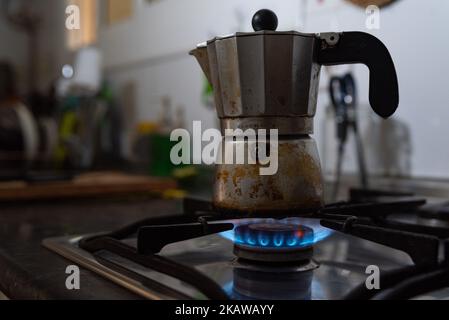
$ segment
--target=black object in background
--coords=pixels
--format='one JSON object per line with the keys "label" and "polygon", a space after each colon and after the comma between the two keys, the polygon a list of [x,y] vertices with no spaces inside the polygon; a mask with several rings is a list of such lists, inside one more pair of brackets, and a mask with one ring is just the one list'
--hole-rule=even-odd
{"label": "black object in background", "polygon": [[338,142],[338,149],[336,171],[336,179],[332,196],[332,200],[335,201],[337,197],[340,184],[343,158],[349,130],[353,132],[356,144],[357,159],[359,171],[360,183],[364,189],[368,189],[368,180],[362,140],[358,129],[357,116],[357,100],[355,80],[350,72],[341,77],[333,76],[330,81],[329,87],[330,97],[334,108],[336,124],[336,134]]}

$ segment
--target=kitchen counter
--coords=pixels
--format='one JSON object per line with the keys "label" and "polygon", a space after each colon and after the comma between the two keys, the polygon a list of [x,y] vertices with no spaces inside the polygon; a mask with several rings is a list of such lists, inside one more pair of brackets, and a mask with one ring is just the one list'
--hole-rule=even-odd
{"label": "kitchen counter", "polygon": [[138,198],[130,200],[85,200],[44,203],[0,204],[0,289],[9,299],[138,299],[139,297],[125,289],[85,269],[80,268],[80,290],[68,290],[64,284],[68,275],[65,272],[67,266],[73,264],[67,260],[43,247],[41,243],[43,239],[50,237],[101,232],[115,229],[143,218],[181,213],[181,204],[177,201]]}
{"label": "kitchen counter", "polygon": [[[139,299],[139,297],[127,290],[81,267],[80,290],[68,290],[65,286],[66,277],[65,268],[73,263],[41,246],[44,238],[109,231],[145,218],[181,213],[181,202],[172,200],[146,199],[139,197],[133,199],[73,200],[69,201],[8,204],[0,203],[0,300],[2,291],[10,299]],[[449,198],[449,181],[430,182],[404,179],[398,180],[371,178],[371,187],[384,189],[407,190],[426,197]],[[345,177],[342,181],[342,198],[347,197],[347,185],[357,185],[357,177]],[[325,189],[331,190],[331,178],[328,184]],[[211,190],[203,194],[197,193],[203,197]]]}

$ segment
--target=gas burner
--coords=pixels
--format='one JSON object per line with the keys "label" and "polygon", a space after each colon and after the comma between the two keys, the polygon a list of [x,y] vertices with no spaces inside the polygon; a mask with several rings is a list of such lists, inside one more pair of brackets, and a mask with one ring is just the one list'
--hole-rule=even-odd
{"label": "gas burner", "polygon": [[284,300],[307,300],[311,298],[311,288],[313,271],[319,267],[318,263],[312,260],[307,260],[300,263],[276,263],[272,264],[260,263],[254,263],[253,261],[238,259],[233,262],[233,273],[234,277],[233,286],[233,291],[234,297],[241,299]]}
{"label": "gas burner", "polygon": [[256,223],[237,226],[234,231],[235,233],[234,254],[240,259],[250,260],[256,262],[273,263],[302,262],[312,259],[314,234],[312,229],[306,226],[283,223]]}

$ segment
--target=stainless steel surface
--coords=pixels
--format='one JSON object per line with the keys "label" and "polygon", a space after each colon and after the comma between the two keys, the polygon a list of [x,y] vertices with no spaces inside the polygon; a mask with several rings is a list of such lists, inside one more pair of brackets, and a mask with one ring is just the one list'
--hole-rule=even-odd
{"label": "stainless steel surface", "polygon": [[[219,235],[213,235],[172,244],[162,249],[162,255],[181,263],[195,268],[215,281],[234,299],[248,299],[249,293],[242,295],[241,291],[245,284],[239,283],[240,293],[235,290],[235,281],[242,280],[241,275],[247,281],[262,284],[266,288],[269,282],[272,290],[262,290],[255,294],[263,294],[265,299],[273,299],[286,298],[286,290],[291,299],[340,299],[351,289],[366,280],[367,275],[365,271],[368,265],[378,265],[382,272],[402,266],[411,264],[410,259],[403,253],[386,247],[338,233],[334,233],[327,239],[315,244],[314,260],[319,264],[318,268],[267,270],[252,264],[241,264],[232,253],[233,242]],[[64,237],[55,239],[49,239],[45,241],[45,246],[80,265],[92,270],[113,281],[147,298],[156,299],[167,299],[153,288],[149,288],[140,283],[129,278],[117,274],[111,269],[101,264],[89,254],[76,247],[80,237]],[[138,266],[127,260],[108,253],[101,253],[102,257],[152,279],[156,280],[194,298],[203,299],[204,297],[189,285],[157,272]],[[311,279],[310,296],[307,296],[307,277],[300,274],[305,271],[310,271]],[[314,220],[302,219],[299,223],[319,228]],[[246,270],[243,275],[237,271],[242,269]],[[292,281],[285,281],[288,277]],[[427,296],[434,297],[432,293]]]}
{"label": "stainless steel surface", "polygon": [[220,120],[221,129],[223,136],[226,129],[240,129],[244,130],[251,129],[255,130],[262,129],[270,130],[271,129],[277,129],[280,136],[294,132],[300,132],[303,134],[312,134],[314,130],[313,118],[305,117],[280,117],[255,117],[233,118],[224,118]]}
{"label": "stainless steel surface", "polygon": [[315,262],[311,261],[296,269],[287,267],[285,268],[280,267],[276,268],[261,266],[254,267],[254,265],[244,263],[236,264],[233,276],[233,287],[234,295],[247,299],[266,299],[289,300],[305,300],[311,298],[313,272],[318,266]]}
{"label": "stainless steel surface", "polygon": [[53,251],[70,260],[80,266],[95,272],[111,281],[143,297],[144,298],[152,300],[171,299],[171,297],[167,296],[162,293],[146,287],[142,284],[118,272],[113,270],[98,262],[96,258],[88,252],[79,248],[77,244],[83,238],[79,236],[65,237],[46,239],[43,242],[43,246]]}
{"label": "stainless steel surface", "polygon": [[[215,101],[219,118],[254,117],[311,117],[315,116],[320,67],[314,59],[316,36],[290,32],[255,32],[255,33],[215,39],[207,43],[207,60],[204,47],[200,47],[198,52],[191,51],[197,58],[211,83],[214,89]],[[292,131],[284,134],[305,134],[299,130],[291,127]]]}
{"label": "stainless steel surface", "polygon": [[313,248],[295,249],[263,249],[265,248],[255,249],[247,246],[236,244],[233,251],[236,256],[243,259],[250,261],[258,261],[274,263],[277,262],[289,262],[302,261],[310,259],[313,255]]}
{"label": "stainless steel surface", "polygon": [[338,33],[329,32],[327,33],[321,33],[316,35],[321,39],[325,41],[328,46],[334,46],[338,43],[340,38],[340,34]]}

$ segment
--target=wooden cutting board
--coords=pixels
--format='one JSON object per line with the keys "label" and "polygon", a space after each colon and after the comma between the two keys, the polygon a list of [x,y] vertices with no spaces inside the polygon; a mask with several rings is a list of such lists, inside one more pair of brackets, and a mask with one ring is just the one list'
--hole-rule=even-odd
{"label": "wooden cutting board", "polygon": [[0,201],[5,202],[24,200],[44,200],[68,198],[102,197],[106,196],[121,195],[161,193],[170,189],[175,189],[177,186],[176,181],[170,178],[164,178],[132,175],[116,172],[99,172],[80,175],[69,181],[34,183],[31,184],[21,181],[6,182],[0,183]]}

